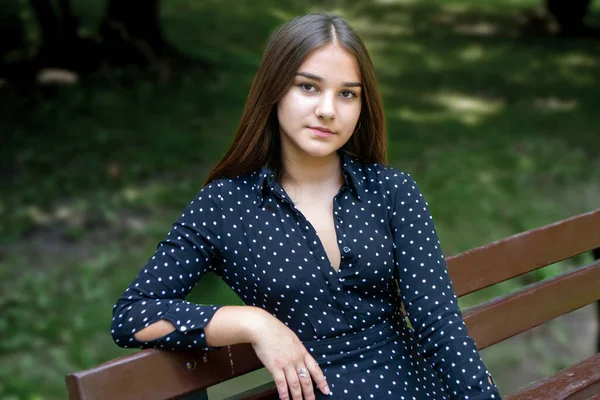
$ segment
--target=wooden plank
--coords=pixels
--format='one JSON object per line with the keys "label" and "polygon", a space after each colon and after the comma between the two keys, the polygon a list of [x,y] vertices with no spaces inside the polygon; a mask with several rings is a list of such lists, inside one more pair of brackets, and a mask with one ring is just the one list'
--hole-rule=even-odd
{"label": "wooden plank", "polygon": [[512,394],[505,396],[505,400],[537,400],[541,399],[550,400],[590,400],[600,398],[600,353],[599,353],[575,365],[568,367],[549,377],[541,379],[526,387]]}
{"label": "wooden plank", "polygon": [[455,256],[447,258],[448,268],[457,296],[462,296],[511,278],[591,250],[600,246],[600,209],[572,217],[555,223],[505,238],[484,246],[470,250]]}
{"label": "wooden plank", "polygon": [[174,398],[194,392],[263,367],[250,344],[241,344],[206,352],[197,350],[186,352],[163,351],[156,349],[148,349],[112,360],[93,368],[67,375],[66,380],[70,400],[80,399],[85,400],[107,399],[116,400],[161,400]]}
{"label": "wooden plank", "polygon": [[470,334],[476,342],[478,348],[482,349],[539,325],[556,317],[575,310],[600,299],[600,260],[587,266],[566,272],[556,277],[542,281],[524,288],[516,292],[505,295],[469,309],[464,312],[464,319]]}

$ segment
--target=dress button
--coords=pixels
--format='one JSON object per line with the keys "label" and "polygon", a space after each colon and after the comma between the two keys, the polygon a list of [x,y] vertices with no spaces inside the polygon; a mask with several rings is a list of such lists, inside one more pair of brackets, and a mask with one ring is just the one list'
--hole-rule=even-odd
{"label": "dress button", "polygon": [[342,249],[345,254],[346,254],[350,253],[351,249],[347,246],[344,246],[343,249]]}

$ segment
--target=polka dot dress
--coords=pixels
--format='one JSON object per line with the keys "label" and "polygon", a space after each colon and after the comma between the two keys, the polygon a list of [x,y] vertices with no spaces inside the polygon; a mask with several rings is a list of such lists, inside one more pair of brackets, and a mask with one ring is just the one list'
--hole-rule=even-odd
{"label": "polka dot dress", "polygon": [[[500,399],[497,388],[488,381],[489,374],[464,324],[428,207],[414,180],[408,174],[376,164],[366,164],[341,151],[344,182],[334,200],[334,219],[341,259],[339,271],[335,271],[313,227],[294,205],[268,168],[232,179],[220,179],[206,185],[188,205],[114,307],[111,332],[116,343],[123,347],[152,347],[170,349],[207,348],[203,329],[220,306],[197,305],[184,300],[205,272],[214,271],[249,305],[264,308],[293,330],[320,365],[329,383],[333,399]],[[177,329],[170,334],[150,342],[139,342],[133,337],[136,332],[161,319],[169,320]],[[405,305],[411,328],[402,316],[400,302]]]}

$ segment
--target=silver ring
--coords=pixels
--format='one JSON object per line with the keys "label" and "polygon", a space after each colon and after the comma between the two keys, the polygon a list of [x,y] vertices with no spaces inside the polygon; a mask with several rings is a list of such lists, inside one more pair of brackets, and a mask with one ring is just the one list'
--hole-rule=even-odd
{"label": "silver ring", "polygon": [[300,368],[300,370],[298,372],[298,376],[301,378],[305,378],[307,375],[307,369],[305,368]]}

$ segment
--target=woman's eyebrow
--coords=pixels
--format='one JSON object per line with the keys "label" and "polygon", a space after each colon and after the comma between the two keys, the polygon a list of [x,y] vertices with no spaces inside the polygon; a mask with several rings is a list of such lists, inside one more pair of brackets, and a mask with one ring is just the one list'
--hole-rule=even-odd
{"label": "woman's eyebrow", "polygon": [[[325,81],[324,80],[323,78],[306,72],[298,72],[294,75],[297,76],[303,76],[307,78],[321,82]],[[342,85],[348,87],[362,87],[362,84],[359,82],[343,82]]]}

